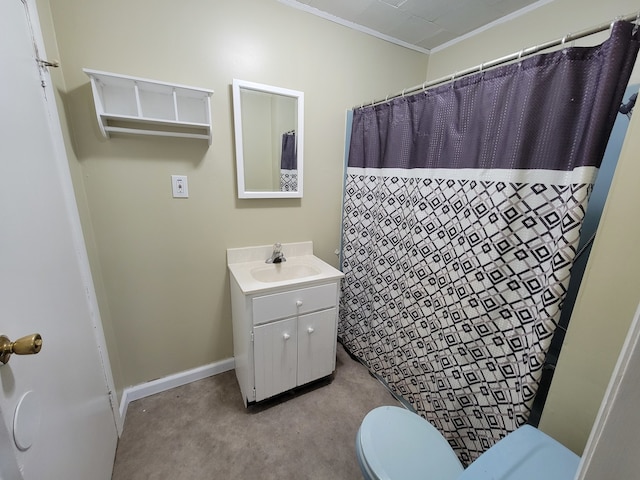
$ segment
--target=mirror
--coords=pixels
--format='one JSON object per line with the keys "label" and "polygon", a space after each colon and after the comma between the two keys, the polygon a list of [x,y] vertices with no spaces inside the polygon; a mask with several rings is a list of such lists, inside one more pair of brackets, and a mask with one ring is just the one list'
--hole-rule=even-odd
{"label": "mirror", "polygon": [[304,92],[233,79],[233,98],[238,190],[238,198],[301,198],[303,191],[303,114]]}

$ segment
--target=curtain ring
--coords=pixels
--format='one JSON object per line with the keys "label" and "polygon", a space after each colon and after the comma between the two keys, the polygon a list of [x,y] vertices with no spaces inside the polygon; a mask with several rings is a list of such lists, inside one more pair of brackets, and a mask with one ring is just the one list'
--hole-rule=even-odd
{"label": "curtain ring", "polygon": [[521,60],[524,54],[525,50],[525,48],[523,48],[519,53],[516,62],[518,69],[520,69],[522,68],[522,64]]}
{"label": "curtain ring", "polygon": [[403,98],[405,97],[405,93],[406,89],[403,89],[402,94],[401,94]]}
{"label": "curtain ring", "polygon": [[567,54],[567,49],[565,46],[565,44],[567,40],[571,35],[572,34],[568,34],[564,36],[561,41],[562,52],[563,54]]}
{"label": "curtain ring", "polygon": [[612,21],[610,25],[610,29],[613,29],[614,26],[616,22],[617,22],[622,19],[621,18],[620,16],[616,16]]}
{"label": "curtain ring", "polygon": [[454,89],[455,87],[455,80],[458,74],[458,72],[454,72],[451,76],[450,81],[450,85],[451,89]]}

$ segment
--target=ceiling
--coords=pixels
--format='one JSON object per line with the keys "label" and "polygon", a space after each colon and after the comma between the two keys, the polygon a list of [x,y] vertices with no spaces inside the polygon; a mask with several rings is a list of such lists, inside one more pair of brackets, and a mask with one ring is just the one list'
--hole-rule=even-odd
{"label": "ceiling", "polygon": [[282,3],[406,47],[426,53],[453,42],[471,32],[518,15],[546,3],[552,0],[278,0]]}

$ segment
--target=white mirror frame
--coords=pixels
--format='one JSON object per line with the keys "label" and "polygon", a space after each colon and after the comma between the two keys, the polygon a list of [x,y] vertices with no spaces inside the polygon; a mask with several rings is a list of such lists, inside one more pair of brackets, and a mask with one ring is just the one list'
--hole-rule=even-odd
{"label": "white mirror frame", "polygon": [[[266,85],[237,79],[233,79],[232,89],[233,93],[233,101],[236,157],[237,169],[238,197],[243,199],[248,198],[303,198],[303,156],[304,134],[304,92]],[[297,102],[297,126],[296,130],[297,166],[297,182],[298,186],[297,191],[284,192],[280,191],[247,191],[245,185],[245,164],[243,144],[242,114],[240,89],[249,90],[295,98]]]}

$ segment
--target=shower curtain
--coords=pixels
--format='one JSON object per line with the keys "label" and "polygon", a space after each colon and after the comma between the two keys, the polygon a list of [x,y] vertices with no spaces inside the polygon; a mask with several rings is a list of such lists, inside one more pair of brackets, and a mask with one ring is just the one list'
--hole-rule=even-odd
{"label": "shower curtain", "polygon": [[344,272],[338,334],[345,348],[361,360],[445,436],[465,465],[527,420],[547,350],[556,327],[578,241],[586,204],[638,50],[638,36],[632,23],[617,22],[608,40],[596,47],[568,48],[462,78],[443,86],[354,111],[344,199],[342,268]]}
{"label": "shower curtain", "polygon": [[282,135],[281,162],[281,174],[280,191],[286,192],[290,191],[294,192],[298,190],[297,160],[296,139],[295,131],[290,131]]}

